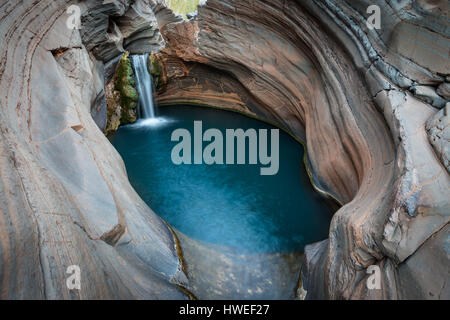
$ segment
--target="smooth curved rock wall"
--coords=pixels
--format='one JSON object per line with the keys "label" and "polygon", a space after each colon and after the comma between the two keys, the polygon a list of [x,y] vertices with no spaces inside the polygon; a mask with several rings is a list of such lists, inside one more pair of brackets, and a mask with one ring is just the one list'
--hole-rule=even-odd
{"label": "smooth curved rock wall", "polygon": [[[8,1],[1,4],[0,19],[0,182],[0,299],[129,299],[186,298],[175,284],[185,281],[177,254],[173,237],[164,222],[149,209],[129,184],[123,162],[91,117],[91,105],[104,88],[104,64],[88,52],[77,30],[69,30],[66,26],[67,19],[66,8],[73,2],[49,1]],[[81,290],[70,290],[66,287],[67,267],[77,264],[81,269]]]}
{"label": "smooth curved rock wall", "polygon": [[[449,298],[448,277],[448,228],[450,207],[448,199],[450,180],[446,170],[448,119],[441,116],[439,122],[430,120],[448,100],[442,89],[447,83],[449,71],[449,22],[443,7],[427,1],[375,1],[381,9],[382,27],[379,31],[367,29],[366,24],[368,1],[221,1],[209,0],[195,19],[188,22],[167,25],[161,32],[168,43],[161,56],[167,61],[183,60],[165,67],[172,78],[159,92],[158,100],[166,105],[175,102],[214,104],[239,109],[243,101],[256,101],[248,110],[280,124],[307,141],[309,162],[316,185],[345,204],[334,216],[330,230],[330,237],[326,242],[310,246],[307,250],[307,269],[304,273],[309,298]],[[222,84],[214,90],[200,80],[206,76],[195,67],[186,68],[184,74],[177,73],[177,65],[197,64],[221,70],[229,75],[226,85],[238,81],[243,88],[236,86],[237,98],[230,104]],[[367,268],[376,263],[382,272],[382,290],[368,290],[366,286]],[[438,266],[432,266],[423,258],[430,254],[424,247],[432,242],[439,249],[432,251]],[[413,292],[404,288],[415,288]]]}
{"label": "smooth curved rock wall", "polygon": [[[3,2],[0,20],[0,271],[0,298],[185,298],[175,284],[187,281],[181,269],[173,237],[164,223],[145,205],[129,184],[122,160],[100,131],[105,119],[104,87],[111,79],[118,59],[127,48],[133,52],[164,49],[159,56],[163,62],[166,81],[160,89],[158,99],[162,103],[198,103],[230,108],[252,113],[276,122],[307,141],[309,165],[316,187],[344,204],[332,220],[329,239],[307,247],[303,281],[308,298],[355,299],[411,298],[448,299],[449,232],[448,117],[449,49],[448,9],[439,1],[418,1],[248,0],[208,0],[191,21],[181,21],[158,0],[82,1],[30,1]],[[71,3],[82,7],[82,32],[67,30],[65,10]],[[67,266],[80,265],[82,272],[82,291],[68,290],[65,284]],[[373,2],[381,7],[382,29],[368,30],[366,8]],[[367,290],[367,268],[374,264],[381,268],[382,290]]]}

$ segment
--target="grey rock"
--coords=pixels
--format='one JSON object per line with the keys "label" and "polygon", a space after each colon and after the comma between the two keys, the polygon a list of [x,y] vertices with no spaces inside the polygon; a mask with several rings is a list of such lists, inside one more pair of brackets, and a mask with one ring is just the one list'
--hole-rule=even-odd
{"label": "grey rock", "polygon": [[[449,72],[447,22],[440,9],[430,2],[423,2],[417,7],[413,1],[336,1],[330,0],[277,2],[266,0],[254,0],[243,3],[237,0],[208,0],[207,5],[199,8],[197,17],[193,20],[166,25],[161,31],[168,44],[159,58],[165,64],[163,73],[170,80],[158,93],[158,102],[168,104],[178,101],[219,105],[241,110],[244,103],[247,107],[245,111],[275,122],[288,129],[298,137],[307,139],[309,164],[314,183],[322,192],[339,200],[343,205],[335,214],[331,223],[328,241],[306,249],[304,277],[307,297],[335,299],[399,299],[412,297],[405,288],[415,287],[419,296],[425,297],[429,288],[419,275],[396,277],[404,269],[396,267],[413,258],[431,237],[449,223],[449,202],[450,182],[447,171],[431,146],[423,124],[447,103],[436,92],[436,88]],[[381,268],[382,288],[375,293],[365,287],[366,269],[375,264]],[[373,3],[381,7],[382,25],[381,30],[369,30],[366,25],[367,7]],[[233,76],[233,80],[222,76],[210,81],[219,70]],[[445,260],[438,258],[436,270],[445,270]],[[432,269],[425,269],[425,279],[433,278]],[[444,252],[449,249],[437,242]],[[232,83],[235,91],[227,92]]]}
{"label": "grey rock", "polygon": [[448,249],[450,245],[450,226],[448,225],[432,235],[428,241],[421,247],[417,251],[411,258],[407,260],[398,267],[398,274],[400,285],[401,295],[410,299],[419,300],[446,300],[450,299],[449,268],[450,259]]}
{"label": "grey rock", "polygon": [[[104,64],[88,51],[87,46],[92,50],[100,45],[104,35],[105,16],[124,15],[127,3],[119,1],[105,1],[97,16],[102,22],[90,20],[91,31],[100,32],[92,37],[84,32],[83,38],[65,27],[67,3],[46,0],[17,6],[0,20],[0,91],[0,238],[0,299],[187,299],[174,283],[184,283],[186,279],[181,269],[174,237],[163,221],[141,200],[128,181],[122,159],[103,134],[93,119],[91,109],[93,102],[100,99],[104,85]],[[67,267],[77,264],[81,270],[81,290],[69,290],[66,285]],[[85,1],[80,4],[94,9],[100,1]]]}
{"label": "grey rock", "polygon": [[111,60],[122,54],[125,50],[131,53],[142,53],[158,51],[164,46],[164,40],[160,34],[157,20],[149,4],[143,0],[136,0],[131,3],[128,1],[120,2],[116,1],[110,2],[105,2],[92,7],[88,6],[81,19],[82,24],[81,33],[84,44],[89,51],[93,53],[96,58],[107,63]]}
{"label": "grey rock", "polygon": [[107,114],[105,93],[103,89],[97,96],[93,103],[91,107],[91,114],[93,119],[99,128],[99,129],[103,131],[105,129],[106,125],[106,120]]}
{"label": "grey rock", "polygon": [[439,158],[446,169],[450,173],[450,109],[450,103],[447,103],[446,107],[441,110],[437,112],[427,121],[426,125],[426,129],[428,136],[428,138],[436,153]]}
{"label": "grey rock", "polygon": [[448,101],[450,100],[450,83],[448,82],[444,82],[438,87],[436,92],[441,96]]}
{"label": "grey rock", "polygon": [[104,69],[104,83],[107,84],[110,82],[113,77],[117,67],[119,61],[122,56],[122,54],[110,60],[105,64]]}
{"label": "grey rock", "polygon": [[131,53],[139,53],[139,54],[158,51],[164,46],[164,41],[159,31],[159,27],[154,13],[145,1],[139,0],[132,4],[128,11],[124,15],[117,19],[118,23],[125,38],[124,41],[124,48]]}
{"label": "grey rock", "polygon": [[441,97],[437,94],[435,89],[433,87],[425,86],[411,86],[411,91],[418,97],[428,103],[437,108],[442,108],[446,105],[446,100]]}
{"label": "grey rock", "polygon": [[123,37],[120,30],[117,26],[113,19],[110,19],[110,16],[118,16],[123,15],[128,7],[128,2],[113,1],[108,3],[103,3],[88,9],[81,17],[81,28],[80,32],[83,42],[87,49],[93,53],[96,58],[105,62],[120,54],[123,50],[122,45]]}
{"label": "grey rock", "polygon": [[[13,7],[6,5],[8,13],[0,22],[0,213],[0,298],[27,299],[181,299],[186,297],[174,284],[186,284],[174,238],[167,226],[139,197],[129,183],[122,159],[101,132],[103,112],[103,92],[123,51],[140,52],[158,50],[164,46],[163,36],[168,45],[160,54],[166,83],[159,93],[159,99],[168,103],[178,101],[221,105],[256,114],[285,127],[298,137],[307,139],[308,163],[317,189],[343,203],[331,222],[329,239],[306,248],[303,284],[309,298],[347,299],[448,298],[449,172],[448,106],[436,112],[446,104],[448,75],[448,23],[440,1],[400,1],[380,0],[336,1],[208,0],[207,5],[199,7],[196,19],[182,21],[163,5],[162,0],[136,1],[84,1],[81,34],[65,28],[65,3],[45,0]],[[79,264],[85,277],[80,292],[69,291],[65,285],[67,265]],[[374,294],[365,287],[366,269],[375,264],[381,268],[382,288]],[[378,4],[382,11],[383,28],[370,31],[365,24],[369,4]]]}

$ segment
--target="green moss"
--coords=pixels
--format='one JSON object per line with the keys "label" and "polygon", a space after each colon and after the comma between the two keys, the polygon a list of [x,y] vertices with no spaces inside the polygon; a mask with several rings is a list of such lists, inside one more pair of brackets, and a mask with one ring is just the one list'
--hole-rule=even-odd
{"label": "green moss", "polygon": [[111,83],[108,83],[105,87],[105,92],[107,107],[107,119],[106,126],[104,132],[107,135],[112,132],[116,131],[120,125],[121,109],[121,96],[119,91],[115,90],[115,86],[117,77],[117,72],[113,78]]}
{"label": "green moss", "polygon": [[157,89],[164,85],[164,81],[163,68],[162,62],[160,58],[157,54],[153,53],[149,55],[148,62],[148,70],[151,75],[153,79],[153,81]]}
{"label": "green moss", "polygon": [[153,77],[161,75],[162,69],[161,63],[155,54],[150,54],[148,59],[149,71]]}
{"label": "green moss", "polygon": [[120,113],[118,116],[117,113],[112,108],[108,108],[107,111],[107,125],[104,131],[105,131],[105,134],[116,131],[118,128],[120,124]]}
{"label": "green moss", "polygon": [[127,84],[122,84],[119,91],[120,91],[123,98],[125,98],[127,104],[132,104],[132,102],[134,102],[138,100],[138,94],[135,88],[129,83]]}
{"label": "green moss", "polygon": [[137,103],[139,98],[134,78],[131,62],[128,57],[128,54],[124,54],[120,60],[117,69],[117,77],[115,87],[120,93],[121,111],[121,115],[120,120],[122,124],[131,123],[136,121],[136,111]]}
{"label": "green moss", "polygon": [[199,3],[199,0],[166,0],[166,5],[175,13],[181,15],[186,19],[187,17],[187,13],[190,13],[196,11]]}
{"label": "green moss", "polygon": [[137,118],[136,111],[137,103],[135,102],[131,102],[129,106],[126,108],[122,107],[120,120],[121,124],[133,123],[136,122]]}

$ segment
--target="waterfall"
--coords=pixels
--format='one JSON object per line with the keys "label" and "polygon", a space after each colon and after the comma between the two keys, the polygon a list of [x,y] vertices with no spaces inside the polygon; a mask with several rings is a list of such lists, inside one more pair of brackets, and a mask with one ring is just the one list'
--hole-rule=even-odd
{"label": "waterfall", "polygon": [[140,119],[146,119],[155,118],[155,112],[152,93],[152,88],[153,84],[151,76],[148,71],[147,66],[148,54],[141,55],[131,55],[131,59],[132,65],[134,72],[136,81],[136,85],[139,96],[139,100],[140,108],[139,115]]}

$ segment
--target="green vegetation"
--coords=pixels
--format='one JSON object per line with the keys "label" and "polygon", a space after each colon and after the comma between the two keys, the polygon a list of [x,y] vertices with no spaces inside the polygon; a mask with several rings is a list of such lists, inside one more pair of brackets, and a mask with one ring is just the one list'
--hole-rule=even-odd
{"label": "green vegetation", "polygon": [[162,69],[162,67],[159,60],[154,53],[153,53],[149,55],[149,62],[150,70],[149,70],[152,76],[157,76],[161,75]]}
{"label": "green vegetation", "polygon": [[104,131],[105,135],[107,135],[112,132],[116,131],[120,125],[121,112],[120,101],[120,93],[116,89],[112,91],[108,92],[106,99],[107,99],[107,119],[106,126]]}
{"label": "green vegetation", "polygon": [[118,65],[117,72],[116,90],[120,91],[121,109],[121,122],[122,124],[134,122],[136,121],[136,110],[138,99],[138,93],[136,89],[132,66],[127,54],[124,54],[120,60]]}
{"label": "green vegetation", "polygon": [[186,16],[188,12],[189,13],[196,11],[200,0],[165,0],[166,5],[174,12],[174,13],[182,15],[186,20]]}
{"label": "green vegetation", "polygon": [[148,70],[151,75],[152,75],[153,81],[156,87],[156,89],[159,89],[164,83],[164,79],[162,62],[160,56],[157,54],[153,53],[149,55],[148,62]]}

